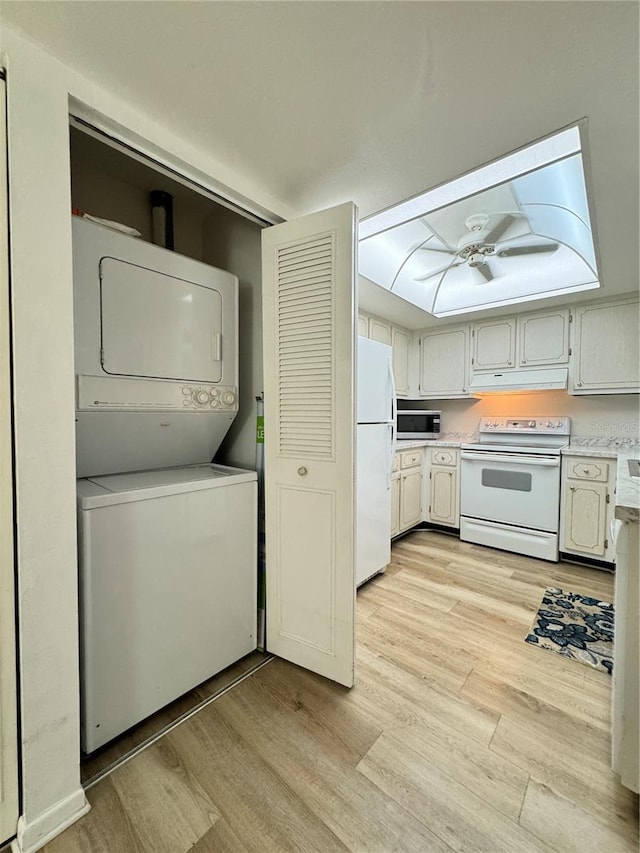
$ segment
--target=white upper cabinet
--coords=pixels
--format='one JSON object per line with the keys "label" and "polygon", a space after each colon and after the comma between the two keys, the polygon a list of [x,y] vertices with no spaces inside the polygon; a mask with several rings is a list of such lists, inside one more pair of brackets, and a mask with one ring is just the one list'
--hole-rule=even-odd
{"label": "white upper cabinet", "polygon": [[574,314],[570,394],[638,393],[640,389],[640,370],[639,347],[640,328],[639,303],[637,297],[608,303],[596,303],[575,308]]}
{"label": "white upper cabinet", "polygon": [[409,359],[410,335],[405,331],[393,326],[392,331],[393,370],[397,396],[402,397],[408,396],[409,390]]}
{"label": "white upper cabinet", "polygon": [[391,325],[374,317],[369,317],[369,332],[368,337],[371,339],[387,345],[392,345],[392,334]]}
{"label": "white upper cabinet", "polygon": [[397,397],[409,397],[409,367],[411,335],[408,330],[397,327],[386,321],[363,313],[358,313],[358,335],[392,346],[393,352],[393,370]]}
{"label": "white upper cabinet", "polygon": [[469,326],[454,328],[449,328],[422,334],[419,339],[420,357],[420,383],[419,396],[434,399],[468,397],[469,333]]}
{"label": "white upper cabinet", "polygon": [[506,369],[515,366],[516,318],[499,318],[474,325],[472,332],[473,344],[472,367],[474,372],[486,370]]}
{"label": "white upper cabinet", "polygon": [[570,317],[568,309],[561,309],[553,312],[537,313],[518,316],[518,366],[524,368],[567,364],[569,360],[569,327]]}

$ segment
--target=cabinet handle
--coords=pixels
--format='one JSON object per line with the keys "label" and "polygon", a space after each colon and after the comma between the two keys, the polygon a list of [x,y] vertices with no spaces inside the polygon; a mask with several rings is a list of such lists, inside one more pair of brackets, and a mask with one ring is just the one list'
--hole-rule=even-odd
{"label": "cabinet handle", "polygon": [[302,477],[304,476],[308,473],[308,469],[306,467],[302,466],[300,467],[299,467],[297,471],[298,475]]}
{"label": "cabinet handle", "polygon": [[573,486],[571,486],[570,489],[570,491],[575,491],[575,487]]}
{"label": "cabinet handle", "polygon": [[583,473],[588,474],[589,472],[589,468],[585,467],[583,469]]}

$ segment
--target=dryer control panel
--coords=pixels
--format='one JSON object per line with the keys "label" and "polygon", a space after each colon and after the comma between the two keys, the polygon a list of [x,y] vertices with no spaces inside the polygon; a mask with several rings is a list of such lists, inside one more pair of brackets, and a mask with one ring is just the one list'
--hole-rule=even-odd
{"label": "dryer control panel", "polygon": [[77,375],[77,411],[158,411],[213,412],[236,413],[238,409],[238,395],[236,386],[224,386],[199,383],[189,384],[171,381],[85,375]]}
{"label": "dryer control panel", "polygon": [[182,391],[183,399],[182,404],[184,408],[197,409],[214,409],[235,410],[237,397],[236,389],[231,387],[202,385],[182,385]]}

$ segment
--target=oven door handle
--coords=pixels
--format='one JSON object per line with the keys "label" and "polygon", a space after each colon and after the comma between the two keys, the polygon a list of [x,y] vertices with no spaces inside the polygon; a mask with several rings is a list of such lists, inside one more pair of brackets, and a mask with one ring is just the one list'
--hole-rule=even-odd
{"label": "oven door handle", "polygon": [[500,463],[517,464],[539,467],[560,467],[560,457],[542,457],[534,455],[528,456],[516,454],[505,454],[490,452],[461,451],[461,458],[465,460]]}

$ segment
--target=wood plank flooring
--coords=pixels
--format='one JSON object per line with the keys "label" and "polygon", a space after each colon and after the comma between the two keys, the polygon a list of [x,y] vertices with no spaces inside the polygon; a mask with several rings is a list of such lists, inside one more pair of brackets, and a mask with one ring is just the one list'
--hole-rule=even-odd
{"label": "wood plank flooring", "polygon": [[93,810],[43,849],[48,853],[231,853],[238,851],[323,851],[452,853],[533,853],[540,851],[625,853],[638,850],[638,798],[618,783],[609,768],[610,676],[523,642],[548,584],[613,601],[613,576],[568,564],[552,564],[471,545],[440,533],[421,530],[395,543],[389,570],[358,591],[357,684],[350,691],[282,661],[274,660],[87,791]]}

